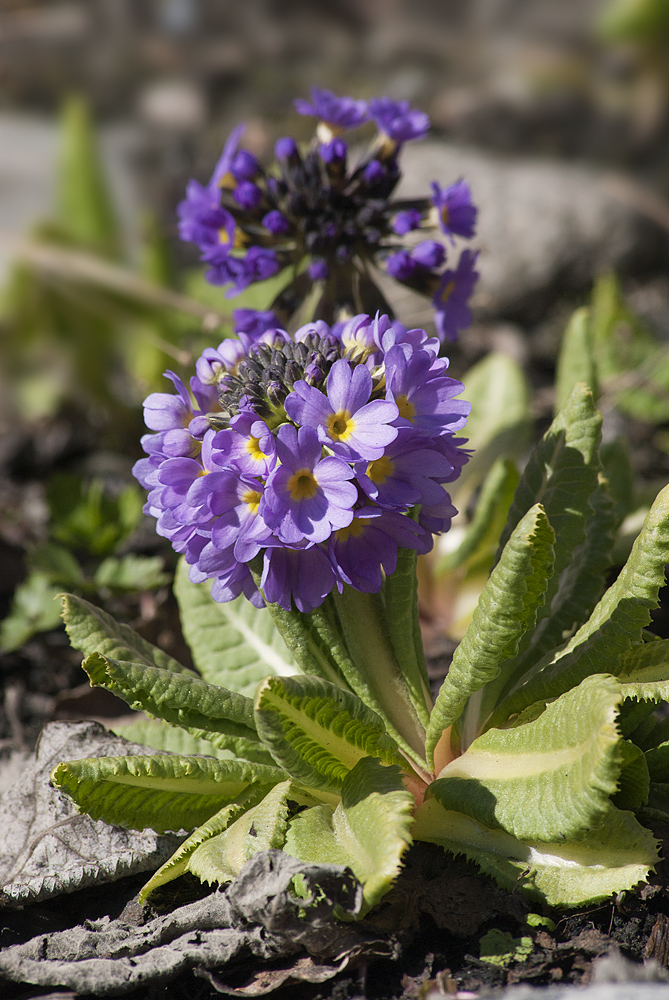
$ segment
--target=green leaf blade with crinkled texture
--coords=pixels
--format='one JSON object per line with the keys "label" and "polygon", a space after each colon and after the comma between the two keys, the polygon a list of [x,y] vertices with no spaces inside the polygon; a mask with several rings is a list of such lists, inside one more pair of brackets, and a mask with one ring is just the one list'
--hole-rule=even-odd
{"label": "green leaf blade with crinkled texture", "polygon": [[426,793],[436,798],[445,809],[466,813],[492,829],[498,826],[519,838],[538,841],[581,838],[598,823],[609,806],[609,797],[615,793],[624,759],[615,719],[622,696],[621,686],[616,679],[607,675],[595,675],[554,702],[535,720],[509,729],[491,729],[472,743],[466,752],[443,768]]}
{"label": "green leaf blade with crinkled texture", "polygon": [[632,889],[646,878],[658,860],[657,844],[650,831],[641,825],[630,812],[618,810],[612,804],[597,828],[590,831],[587,838],[576,842],[563,841],[556,843],[522,841],[503,830],[491,830],[465,814],[445,810],[433,797],[418,808],[412,833],[415,839],[439,844],[452,853],[465,856],[510,892],[521,890],[553,907],[576,907],[606,899],[612,895]]}
{"label": "green leaf blade with crinkled texture", "polygon": [[612,797],[612,802],[617,808],[636,811],[646,804],[648,800],[650,777],[646,758],[643,752],[632,742],[625,740],[621,740],[620,747],[623,753],[623,765],[621,769],[617,793]]}
{"label": "green leaf blade with crinkled texture", "polygon": [[168,754],[157,754],[144,756],[104,757],[65,762],[58,765],[52,773],[52,783],[72,797],[80,810],[86,812],[94,819],[135,829],[151,828],[161,833],[167,831],[192,830],[253,785],[272,785],[285,777],[278,768],[237,761],[218,761],[210,758],[184,757]]}
{"label": "green leaf blade with crinkled texture", "polygon": [[379,757],[388,763],[404,763],[396,744],[386,733],[382,720],[355,695],[318,678],[304,676],[291,678],[267,678],[259,688],[256,699],[255,717],[258,733],[276,761],[297,781],[304,785],[336,794],[340,792],[346,776],[362,758],[369,756]]}
{"label": "green leaf blade with crinkled texture", "polygon": [[238,818],[222,832],[207,839],[190,854],[187,861],[186,869],[208,884],[230,882],[237,876],[246,862],[255,854],[262,851],[283,847],[287,828],[289,809],[288,801],[291,790],[291,781],[283,781],[270,790],[261,801]]}
{"label": "green leaf blade with crinkled texture", "polygon": [[428,726],[430,709],[432,704],[418,618],[417,579],[416,571],[417,551],[399,548],[396,570],[384,580],[383,594],[389,638],[407,684],[413,704],[424,726]]}
{"label": "green leaf blade with crinkled texture", "polygon": [[341,803],[335,808],[329,805],[317,806],[295,816],[289,825],[284,850],[291,855],[310,862],[342,864],[350,867],[362,885],[367,909],[375,905],[388,890],[399,872],[403,855],[412,841],[411,832],[413,797],[404,787],[401,773],[397,767],[384,765],[376,758],[363,758],[349,773],[343,781]]}
{"label": "green leaf blade with crinkled texture", "polygon": [[63,606],[62,615],[66,629],[72,645],[83,653],[84,657],[96,652],[115,659],[159,668],[177,673],[193,674],[166,653],[140,637],[130,626],[116,622],[112,616],[81,598],[71,594],[63,594],[62,599]]}
{"label": "green leaf blade with crinkled texture", "polygon": [[650,611],[657,607],[659,590],[664,582],[664,567],[669,558],[669,486],[657,497],[634,544],[630,557],[616,580],[601,598],[590,617],[563,646],[541,659],[500,704],[490,720],[490,725],[501,725],[514,713],[537,701],[554,698],[578,684],[586,676],[601,672],[618,673],[623,658],[642,640],[643,630],[651,620]]}
{"label": "green leaf blade with crinkled texture", "polygon": [[465,716],[460,725],[460,737],[465,747],[477,736],[482,700],[472,698],[500,675],[504,663],[515,655],[522,635],[533,625],[552,570],[554,533],[542,508],[536,504],[524,516],[514,530],[500,560],[491,575],[482,593],[471,623],[455,652],[449,672],[439,692],[427,732],[426,746],[430,762],[434,756],[434,750],[444,730],[458,720],[469,698]]}
{"label": "green leaf blade with crinkled texture", "polygon": [[172,856],[152,877],[142,888],[139,894],[139,901],[142,905],[152,892],[183,874],[187,871],[189,859],[197,848],[211,838],[222,833],[266,794],[266,786],[249,786],[237,801],[227,804],[193,832],[180,846]]}
{"label": "green leaf blade with crinkled texture", "polygon": [[207,682],[221,685],[248,697],[253,697],[258,684],[268,675],[290,676],[301,672],[277,628],[267,608],[257,609],[243,595],[227,604],[213,601],[210,592],[211,583],[194,584],[189,580],[186,562],[181,560],[175,577],[174,590],[179,604],[183,631],[192,653],[196,667]]}
{"label": "green leaf blade with crinkled texture", "polygon": [[550,614],[553,600],[558,590],[563,570],[572,563],[576,550],[584,542],[586,522],[593,512],[589,500],[599,484],[600,463],[598,451],[601,437],[601,415],[595,408],[590,389],[583,384],[577,384],[563,407],[530,457],[519,483],[500,542],[499,555],[516,524],[535,503],[541,503],[559,542],[556,548],[554,574],[548,586],[544,606],[539,612],[539,619]]}
{"label": "green leaf blade with crinkled texture", "polygon": [[210,740],[216,746],[232,750],[237,756],[263,763],[273,763],[256,732],[253,711],[253,703],[243,696],[220,687],[208,684],[193,674],[179,674],[158,668],[120,661],[94,653],[83,661],[82,666],[89,676],[92,686],[103,686],[125,700],[133,708],[185,729],[194,736]]}

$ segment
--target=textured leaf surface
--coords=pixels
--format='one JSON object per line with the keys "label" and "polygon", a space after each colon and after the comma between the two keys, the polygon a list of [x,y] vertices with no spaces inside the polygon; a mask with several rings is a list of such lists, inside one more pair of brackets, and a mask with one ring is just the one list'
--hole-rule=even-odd
{"label": "textured leaf surface", "polygon": [[94,819],[102,819],[109,823],[136,829],[152,828],[158,832],[169,830],[192,830],[252,785],[271,785],[284,778],[283,773],[277,768],[237,761],[217,761],[211,758],[157,754],[148,756],[104,757],[63,762],[53,770],[52,782],[71,796],[81,810],[85,811]]}
{"label": "textured leaf surface", "polygon": [[224,604],[214,601],[210,593],[210,583],[195,585],[189,580],[187,564],[181,559],[175,578],[174,591],[179,604],[183,631],[192,653],[195,664],[206,681],[223,686],[248,697],[253,697],[258,683],[268,675],[289,676],[301,672],[276,626],[267,608],[257,609],[243,596]]}
{"label": "textured leaf surface", "polygon": [[635,811],[646,804],[648,800],[650,776],[645,754],[633,743],[622,739],[620,746],[623,753],[623,764],[620,774],[617,793],[612,798],[613,803],[617,808]]}
{"label": "textured leaf surface", "polygon": [[291,788],[291,781],[283,781],[270,790],[260,803],[248,810],[221,833],[206,840],[191,853],[187,862],[187,869],[203,881],[208,883],[232,881],[239,873],[246,862],[256,853],[274,848],[283,848],[287,826],[289,806],[288,799]]}
{"label": "textured leaf surface", "polygon": [[404,787],[399,769],[393,766],[385,766],[373,758],[363,758],[343,781],[341,803],[335,808],[328,805],[317,806],[300,813],[292,819],[287,833],[285,847],[286,852],[305,861],[340,864],[349,866],[362,884],[366,905],[371,907],[382,898],[399,872],[403,854],[412,841],[410,830],[414,798]]}
{"label": "textured leaf surface", "polygon": [[465,814],[446,810],[432,797],[417,810],[413,833],[414,838],[439,844],[454,854],[463,854],[510,891],[524,890],[528,895],[543,900],[552,906],[574,907],[605,899],[611,895],[631,889],[645,879],[658,860],[657,845],[650,831],[643,827],[630,812],[622,811],[611,805],[597,828],[589,832],[588,837],[577,842],[562,841],[557,843],[522,841],[503,830],[492,830]]}
{"label": "textured leaf surface", "polygon": [[423,725],[427,726],[432,705],[418,616],[417,585],[416,565],[417,561],[417,551],[399,548],[396,569],[384,582],[383,597],[390,641],[405,678],[413,704]]}
{"label": "textured leaf surface", "polygon": [[257,804],[258,799],[262,797],[265,786],[249,786],[240,797],[240,801],[235,801],[226,805],[193,832],[180,846],[171,857],[152,877],[142,888],[139,894],[139,902],[144,903],[150,894],[160,886],[168,883],[186,872],[190,857],[199,846],[211,838],[223,832],[249,808]]}
{"label": "textured leaf surface", "polygon": [[230,749],[238,756],[254,760],[272,762],[257,736],[253,714],[253,703],[243,696],[209,684],[192,674],[177,674],[155,667],[120,661],[94,653],[83,661],[82,666],[89,676],[92,686],[103,686],[120,696],[133,708],[144,711],[173,725],[182,727],[196,737],[204,737],[219,747]]}
{"label": "textured leaf surface", "polygon": [[550,841],[561,837],[578,838],[598,823],[608,806],[608,799],[616,790],[623,759],[615,718],[622,696],[621,685],[609,675],[595,675],[551,704],[533,721],[506,730],[492,729],[474,741],[467,751],[444,768],[428,790],[445,808],[465,813],[492,828],[498,826],[522,839]]}
{"label": "textured leaf surface", "polygon": [[64,594],[62,598],[63,606],[62,615],[68,635],[73,646],[82,652],[85,657],[95,652],[111,657],[117,660],[157,667],[177,673],[185,673],[192,676],[192,671],[188,670],[159,648],[144,640],[129,626],[116,622],[113,617],[82,598],[69,594]]}
{"label": "textured leaf surface", "polygon": [[[500,542],[500,553],[516,524],[535,503],[541,503],[559,543],[556,547],[554,573],[548,586],[544,606],[539,612],[538,619],[551,615],[553,601],[560,587],[563,570],[584,554],[580,548],[585,540],[586,523],[592,514],[590,498],[598,487],[600,466],[598,450],[601,436],[601,416],[594,406],[591,392],[584,384],[578,384],[542,439],[534,450],[521,477]],[[533,637],[528,634],[527,643]]]}
{"label": "textured leaf surface", "polygon": [[403,763],[396,744],[386,733],[382,720],[355,695],[318,678],[308,677],[280,678],[267,678],[259,688],[256,700],[255,718],[259,734],[277,762],[297,781],[308,786],[339,794],[346,776],[362,758],[369,756],[379,757],[388,763]]}
{"label": "textured leaf surface", "polygon": [[600,672],[618,673],[622,659],[642,637],[642,630],[650,623],[650,611],[657,606],[658,591],[664,582],[664,567],[669,558],[669,486],[658,495],[647,517],[626,564],[616,580],[601,598],[588,621],[556,652],[547,654],[527,675],[516,691],[511,693],[500,706],[491,721],[492,726],[498,724],[510,715],[539,700],[555,697],[579,683],[585,676]]}
{"label": "textured leaf surface", "polygon": [[[505,661],[514,656],[522,635],[535,623],[537,608],[541,603],[552,568],[554,535],[542,508],[537,504],[528,511],[514,530],[498,564],[493,571],[482,593],[471,624],[454,654],[452,664],[439,692],[428,728],[426,744],[430,761],[443,730],[459,718],[468,699],[498,677]],[[480,698],[471,700],[459,729],[462,743],[465,748],[477,734],[482,705]]]}

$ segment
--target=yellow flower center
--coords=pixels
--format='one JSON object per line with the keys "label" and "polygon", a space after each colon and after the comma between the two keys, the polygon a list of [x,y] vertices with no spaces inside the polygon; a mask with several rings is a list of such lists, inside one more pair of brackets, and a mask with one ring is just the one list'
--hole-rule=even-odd
{"label": "yellow flower center", "polygon": [[223,228],[219,229],[218,236],[219,234],[219,244],[229,244],[230,240],[227,230],[224,226]]}
{"label": "yellow flower center", "polygon": [[268,457],[259,449],[259,438],[250,436],[246,445],[246,449],[250,456],[256,461],[262,461]]}
{"label": "yellow flower center", "polygon": [[288,480],[287,486],[292,500],[299,501],[305,499],[309,500],[314,497],[318,489],[318,484],[311,470],[304,468],[294,473]]}
{"label": "yellow flower center", "polygon": [[395,402],[398,408],[400,417],[413,421],[413,418],[416,414],[416,409],[412,402],[408,400],[407,395],[403,394],[395,397]]}
{"label": "yellow flower center", "polygon": [[363,534],[366,527],[372,519],[368,518],[354,518],[349,526],[336,530],[336,536],[338,541],[345,542],[350,537],[358,538]]}
{"label": "yellow flower center", "polygon": [[449,213],[447,205],[443,204],[440,208],[440,215],[443,222],[444,226],[448,226],[449,220]]}
{"label": "yellow flower center", "polygon": [[368,464],[366,472],[367,476],[377,485],[384,483],[387,478],[393,474],[394,468],[394,464],[391,459],[384,455],[379,459],[373,461]]}
{"label": "yellow flower center", "polygon": [[341,410],[328,416],[327,421],[327,430],[331,439],[335,441],[344,441],[350,437],[355,428],[356,424],[349,411],[345,410]]}
{"label": "yellow flower center", "polygon": [[261,493],[253,490],[246,490],[242,496],[242,500],[251,510],[253,514],[257,513],[258,508],[262,495]]}

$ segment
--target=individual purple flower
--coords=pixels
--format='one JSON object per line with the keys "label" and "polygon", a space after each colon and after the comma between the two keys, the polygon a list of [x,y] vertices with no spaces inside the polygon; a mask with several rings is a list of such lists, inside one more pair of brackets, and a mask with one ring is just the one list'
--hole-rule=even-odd
{"label": "individual purple flower", "polygon": [[422,138],[429,130],[430,122],[426,113],[411,108],[408,101],[396,101],[387,97],[372,99],[369,103],[369,111],[380,130],[393,141],[398,144],[411,140]]}
{"label": "individual purple flower", "polygon": [[244,258],[240,258],[235,262],[239,265],[235,270],[234,287],[226,292],[226,297],[230,298],[244,290],[252,283],[265,280],[275,275],[279,269],[279,263],[275,253],[271,250],[260,247],[253,246],[247,252]]}
{"label": "individual purple flower", "polygon": [[386,396],[398,406],[399,416],[395,422],[397,426],[411,427],[427,436],[447,433],[451,434],[463,427],[471,408],[468,402],[455,398],[465,389],[461,382],[443,375],[442,359],[435,360],[431,354],[424,350],[413,351],[408,356],[401,344],[388,349],[385,357],[386,379]]}
{"label": "individual purple flower", "polygon": [[277,455],[280,463],[269,476],[260,511],[269,527],[275,529],[279,540],[289,544],[298,544],[304,541],[316,543],[326,541],[332,530],[349,524],[353,516],[352,508],[358,496],[356,487],[348,481],[354,477],[354,472],[349,465],[335,456],[321,457],[322,448],[316,430],[306,425],[298,430],[290,424],[285,424],[279,428],[276,441]]}
{"label": "individual purple flower", "polygon": [[468,302],[479,275],[475,268],[478,254],[470,250],[464,250],[461,254],[456,271],[448,269],[442,275],[439,287],[433,298],[432,303],[435,315],[435,324],[440,339],[456,340],[459,330],[469,326],[473,320]]}
{"label": "individual purple flower", "polygon": [[320,144],[319,149],[319,154],[322,160],[327,164],[341,164],[345,162],[348,151],[347,143],[336,135],[332,140]]}
{"label": "individual purple flower", "polygon": [[362,592],[377,593],[381,590],[383,579],[382,568],[385,575],[391,575],[396,569],[398,547],[411,549],[423,546],[423,530],[412,520],[398,513],[372,506],[366,506],[356,511],[351,524],[334,532],[330,537],[328,553],[336,574],[340,592],[343,584],[347,584]]}
{"label": "individual purple flower", "polygon": [[272,210],[262,218],[262,225],[272,233],[272,235],[277,236],[285,234],[290,228],[288,221],[283,213],[278,210]]}
{"label": "individual purple flower", "polygon": [[381,458],[384,449],[397,435],[397,430],[390,425],[399,413],[393,402],[378,399],[370,401],[373,386],[371,374],[363,364],[352,369],[347,359],[340,359],[333,364],[326,381],[327,394],[301,380],[294,384],[294,390],[285,401],[286,412],[290,418],[304,427],[317,428],[319,440],[330,447],[337,455],[352,460]]}
{"label": "individual purple flower", "polygon": [[431,269],[435,269],[441,267],[445,260],[446,254],[443,244],[434,240],[424,240],[411,249],[411,258],[422,267]]}
{"label": "individual purple flower", "polygon": [[266,331],[278,329],[281,325],[278,317],[272,310],[262,311],[250,309],[234,309],[233,314],[234,327],[236,335],[245,334],[253,342],[262,336]]}
{"label": "individual purple flower", "polygon": [[401,236],[405,235],[409,232],[419,228],[422,220],[422,213],[415,209],[408,209],[397,212],[392,221],[392,228],[394,233]]}
{"label": "individual purple flower", "polygon": [[253,210],[262,202],[263,198],[262,190],[250,180],[243,180],[238,184],[233,193],[234,199],[241,208],[248,210]]}
{"label": "individual purple flower", "polygon": [[194,180],[190,180],[187,186],[186,197],[178,206],[180,239],[202,245],[208,245],[220,242],[222,233],[226,234],[226,242],[230,241],[230,229],[234,230],[234,220],[220,204],[220,188],[224,185],[235,187],[235,180],[231,173],[232,162],[236,154],[239,141],[245,129],[245,125],[240,125],[230,134],[208,184],[203,186]]}
{"label": "individual purple flower", "polygon": [[194,506],[206,506],[215,518],[211,531],[212,546],[222,551],[230,549],[237,562],[248,562],[271,540],[272,532],[258,512],[264,490],[262,482],[257,478],[240,474],[233,470],[226,470],[219,472],[213,472],[193,483],[188,492],[187,502]]}
{"label": "individual purple flower", "polygon": [[437,182],[433,182],[431,186],[433,191],[432,202],[437,210],[439,225],[443,233],[450,237],[452,244],[454,234],[468,239],[474,236],[477,214],[477,210],[472,201],[471,191],[466,181],[461,179],[443,190]]}
{"label": "individual purple flower", "polygon": [[381,457],[361,468],[357,476],[357,482],[372,501],[382,507],[404,511],[417,504],[435,505],[441,502],[445,494],[438,480],[451,474],[452,466],[445,457],[431,447],[410,429],[401,428],[397,438],[385,451]]}
{"label": "individual purple flower", "polygon": [[331,127],[339,129],[355,129],[369,120],[369,110],[366,102],[362,100],[355,100],[349,97],[338,97],[329,90],[311,87],[311,102],[300,99],[294,100],[294,106],[299,114],[317,117]]}
{"label": "individual purple flower", "polygon": [[264,421],[258,419],[257,415],[251,411],[242,411],[231,419],[231,427],[220,431],[213,440],[212,444],[216,450],[213,461],[216,467],[231,468],[252,477],[267,477],[276,464],[276,453],[275,440]]}
{"label": "individual purple flower", "polygon": [[335,575],[328,559],[324,552],[316,546],[300,549],[292,549],[281,547],[268,547],[264,554],[261,588],[268,603],[275,603],[286,610],[291,610],[291,601],[300,612],[308,613],[319,607],[335,585]]}
{"label": "individual purple flower", "polygon": [[400,281],[404,281],[410,278],[415,272],[418,266],[411,253],[407,250],[400,250],[388,257],[386,263],[386,271],[393,277]]}

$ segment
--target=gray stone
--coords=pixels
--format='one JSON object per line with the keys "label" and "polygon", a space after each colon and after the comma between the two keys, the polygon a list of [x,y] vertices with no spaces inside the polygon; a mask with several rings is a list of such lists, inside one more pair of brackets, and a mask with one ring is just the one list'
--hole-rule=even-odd
{"label": "gray stone", "polygon": [[556,294],[587,288],[599,273],[612,269],[622,273],[639,273],[655,263],[657,270],[664,267],[665,234],[622,201],[623,186],[607,174],[577,166],[530,158],[508,158],[442,143],[428,142],[405,145],[402,156],[403,179],[397,193],[402,197],[423,196],[434,179],[446,186],[462,176],[469,182],[480,213],[475,245],[480,249],[479,269],[481,277],[473,304],[482,314],[529,318]]}

